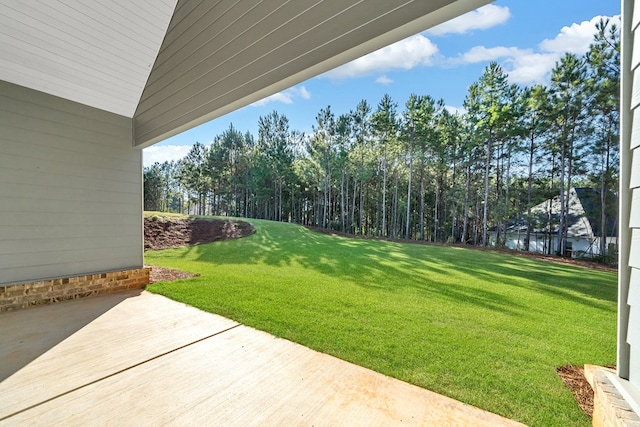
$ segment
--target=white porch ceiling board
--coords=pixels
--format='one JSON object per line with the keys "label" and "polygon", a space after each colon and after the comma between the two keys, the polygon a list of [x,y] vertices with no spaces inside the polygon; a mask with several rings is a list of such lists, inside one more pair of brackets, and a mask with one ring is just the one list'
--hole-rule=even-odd
{"label": "white porch ceiling board", "polygon": [[175,75],[168,78],[173,82],[179,74],[179,70],[189,69],[221,51],[232,41],[239,36],[246,33],[258,20],[273,11],[274,7],[265,3],[253,2],[239,2],[231,0],[222,0],[207,9],[201,8],[193,12],[193,2],[180,3],[174,16],[170,31],[174,34],[179,34],[179,37],[172,37],[170,42],[164,43],[159,53],[156,63],[147,83],[147,92],[153,93],[157,90],[154,86],[162,83],[171,72]]}
{"label": "white porch ceiling board", "polygon": [[[331,9],[327,8],[315,11],[317,15],[302,22],[305,11],[308,16],[315,12],[310,8],[319,2],[315,0],[295,0],[292,2],[279,4],[276,8],[270,2],[253,3],[247,2],[241,3],[221,15],[218,10],[209,10],[211,17],[189,27],[165,50],[164,46],[148,82],[136,116],[143,119],[146,107],[150,109],[171,97],[173,102],[181,102],[201,89],[196,85],[208,76],[220,76],[214,84],[240,72],[242,68],[272,53],[274,49],[291,42],[291,37],[298,32],[284,28],[287,24],[298,27],[311,24],[322,18]],[[185,87],[184,80],[193,82]]]}
{"label": "white porch ceiling board", "polygon": [[212,8],[212,2],[198,4],[188,1],[180,0],[134,119],[135,145],[146,146],[234,110],[385,46],[485,4],[490,0],[325,0],[265,1],[258,3],[220,1]]}
{"label": "white porch ceiling board", "polygon": [[170,21],[177,0],[150,1],[146,0],[79,1],[73,0],[31,0],[27,2],[0,0],[0,79],[132,118]]}

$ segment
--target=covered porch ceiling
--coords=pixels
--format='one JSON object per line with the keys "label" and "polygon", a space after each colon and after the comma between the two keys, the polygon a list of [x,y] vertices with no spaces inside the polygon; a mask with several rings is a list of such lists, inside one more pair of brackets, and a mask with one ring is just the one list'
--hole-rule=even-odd
{"label": "covered porch ceiling", "polygon": [[133,144],[142,148],[244,106],[378,49],[490,2],[486,0],[290,0],[269,1],[226,0],[210,1],[184,0],[111,0],[107,2],[66,0],[32,0],[28,2],[0,0],[0,79],[134,119]]}

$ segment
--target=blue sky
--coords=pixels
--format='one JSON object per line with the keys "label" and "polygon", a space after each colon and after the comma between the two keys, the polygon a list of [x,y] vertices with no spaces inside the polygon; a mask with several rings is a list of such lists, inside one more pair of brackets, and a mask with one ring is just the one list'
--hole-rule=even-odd
{"label": "blue sky", "polygon": [[456,109],[462,106],[468,87],[479,78],[487,64],[493,60],[498,62],[508,74],[511,82],[523,85],[548,82],[550,72],[557,60],[566,52],[582,54],[587,50],[599,17],[617,17],[620,12],[620,0],[499,0],[475,11],[395,44],[304,82],[265,99],[161,142],[144,150],[145,167],[157,161],[176,160],[185,155],[195,141],[207,144],[231,125],[243,132],[249,131],[257,137],[257,119],[275,109],[289,119],[290,129],[310,133],[316,114],[328,105],[336,115],[349,112],[362,99],[366,99],[374,109],[384,94],[388,93],[401,111],[411,92],[443,99],[449,108]]}

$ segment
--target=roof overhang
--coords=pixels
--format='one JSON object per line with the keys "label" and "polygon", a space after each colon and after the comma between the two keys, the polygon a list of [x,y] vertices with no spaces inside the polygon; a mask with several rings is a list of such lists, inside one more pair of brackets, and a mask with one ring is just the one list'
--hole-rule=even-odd
{"label": "roof overhang", "polygon": [[19,85],[132,118],[174,12],[177,0],[145,1],[114,0],[106,2],[94,2],[71,0],[32,0],[20,2],[1,0],[0,7],[0,79]]}
{"label": "roof overhang", "polygon": [[144,147],[244,106],[385,46],[490,2],[486,0],[344,0],[214,1],[200,2],[192,0],[81,2],[73,0],[32,0],[28,2],[12,2],[1,0],[0,6],[0,79],[134,119],[134,145]]}

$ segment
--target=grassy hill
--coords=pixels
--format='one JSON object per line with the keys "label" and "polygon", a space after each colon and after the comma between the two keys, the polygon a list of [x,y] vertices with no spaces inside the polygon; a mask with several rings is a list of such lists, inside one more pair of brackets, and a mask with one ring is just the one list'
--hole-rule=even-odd
{"label": "grassy hill", "polygon": [[555,372],[556,366],[589,364],[615,364],[616,344],[616,274],[509,255],[458,248],[351,239],[315,233],[297,225],[251,220],[257,232],[246,238],[170,250],[147,252],[145,262],[202,274],[198,278],[149,286],[150,290],[377,371],[525,423],[544,426],[591,425]]}

